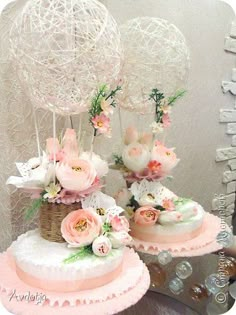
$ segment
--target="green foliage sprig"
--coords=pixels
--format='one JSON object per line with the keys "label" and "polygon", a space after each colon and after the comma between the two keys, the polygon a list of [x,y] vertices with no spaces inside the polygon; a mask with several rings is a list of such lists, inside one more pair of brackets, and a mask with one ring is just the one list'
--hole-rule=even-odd
{"label": "green foliage sprig", "polygon": [[27,209],[24,209],[25,213],[25,219],[28,220],[32,219],[36,214],[44,202],[43,196],[41,196],[41,197],[33,201],[32,205]]}
{"label": "green foliage sprig", "polygon": [[165,211],[166,209],[163,207],[159,205],[155,205],[157,206],[154,206],[154,208],[161,211]]}
{"label": "green foliage sprig", "polygon": [[102,114],[103,110],[101,105],[103,100],[108,101],[110,100],[110,106],[114,107],[115,109],[116,105],[116,102],[115,97],[117,93],[117,92],[121,90],[121,88],[122,87],[118,86],[113,90],[109,91],[107,85],[105,84],[103,84],[98,90],[96,94],[93,98],[91,104],[91,106],[89,112],[89,121],[92,126],[94,129],[94,134],[96,137],[97,131],[94,127],[92,119]]}
{"label": "green foliage sprig", "polygon": [[168,106],[173,106],[175,102],[184,96],[186,92],[185,90],[179,90],[172,96],[170,96],[167,100],[165,97],[163,93],[156,88],[153,88],[149,96],[149,100],[152,100],[155,104],[155,121],[158,123],[163,124],[163,118],[164,112],[163,107],[163,103]]}
{"label": "green foliage sprig", "polygon": [[115,165],[124,166],[124,162],[123,161],[122,156],[121,156],[117,154],[113,154],[113,158]]}
{"label": "green foliage sprig", "polygon": [[103,225],[103,233],[105,234],[111,232],[112,228],[111,224],[107,222],[106,221]]}
{"label": "green foliage sprig", "polygon": [[64,265],[65,264],[68,264],[73,263],[90,255],[93,255],[92,245],[88,245],[90,246],[86,246],[79,249],[76,253],[72,254],[67,258],[63,260]]}

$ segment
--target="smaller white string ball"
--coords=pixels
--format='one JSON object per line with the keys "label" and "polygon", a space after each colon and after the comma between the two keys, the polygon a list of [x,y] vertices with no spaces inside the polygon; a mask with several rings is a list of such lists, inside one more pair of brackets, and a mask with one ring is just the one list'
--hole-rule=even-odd
{"label": "smaller white string ball", "polygon": [[189,51],[184,36],[176,26],[163,19],[148,17],[142,17],[130,20],[121,26],[121,33],[125,56],[123,72],[123,83],[122,87],[123,91],[120,100],[120,106],[125,109],[139,113],[151,113],[155,111],[155,106],[148,99],[152,89],[157,88],[167,97],[172,95],[178,90],[185,87],[190,61]]}
{"label": "smaller white string ball", "polygon": [[32,103],[37,107],[49,109],[63,115],[71,115],[86,111],[97,88],[102,84],[107,84],[112,87],[116,85],[118,80],[123,56],[121,45],[120,33],[117,24],[103,4],[95,0],[31,0],[26,3],[22,11],[14,21],[10,33],[11,49],[14,61],[17,67],[19,77],[30,95]]}

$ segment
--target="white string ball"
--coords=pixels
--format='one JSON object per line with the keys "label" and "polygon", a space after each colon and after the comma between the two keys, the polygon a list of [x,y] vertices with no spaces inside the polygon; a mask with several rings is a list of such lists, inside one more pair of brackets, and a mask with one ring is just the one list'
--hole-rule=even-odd
{"label": "white string ball", "polygon": [[176,26],[163,19],[148,17],[142,17],[130,20],[121,26],[121,33],[125,57],[124,61],[122,93],[120,99],[120,106],[125,109],[139,113],[152,113],[155,109],[153,105],[148,99],[152,89],[157,88],[168,97],[185,86],[190,63],[190,57],[189,50],[183,35]]}
{"label": "white string ball", "polygon": [[118,83],[123,55],[119,30],[117,24],[104,5],[95,0],[32,0],[27,2],[19,16],[14,21],[10,33],[11,49],[20,79],[29,93],[32,103],[37,107],[42,107],[63,115],[77,114],[86,111],[97,88],[104,83],[112,87]]}

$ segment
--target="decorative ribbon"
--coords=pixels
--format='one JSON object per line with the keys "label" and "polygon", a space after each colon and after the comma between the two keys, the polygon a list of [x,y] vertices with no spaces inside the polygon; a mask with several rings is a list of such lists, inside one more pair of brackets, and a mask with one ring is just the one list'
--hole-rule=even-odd
{"label": "decorative ribbon", "polygon": [[21,269],[17,264],[15,265],[17,276],[23,281],[29,285],[43,290],[59,292],[72,292],[84,290],[88,290],[103,286],[117,278],[120,274],[122,270],[122,262],[117,268],[110,272],[105,274],[106,275],[99,276],[92,278],[88,278],[81,280],[73,280],[75,281],[67,280],[55,280],[41,279],[29,274]]}
{"label": "decorative ribbon", "polygon": [[173,234],[172,236],[168,235],[161,235],[153,233],[149,233],[145,231],[139,231],[134,228],[134,226],[133,226],[130,233],[133,237],[139,240],[156,243],[176,243],[186,241],[194,238],[198,236],[202,231],[202,225],[200,228],[196,229],[193,231],[179,235],[175,235]]}

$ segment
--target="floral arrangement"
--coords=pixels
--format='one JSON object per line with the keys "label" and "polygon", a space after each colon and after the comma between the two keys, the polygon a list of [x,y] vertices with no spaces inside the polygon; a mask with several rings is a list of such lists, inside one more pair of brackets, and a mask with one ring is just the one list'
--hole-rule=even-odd
{"label": "floral arrangement", "polygon": [[174,153],[174,149],[165,147],[165,145],[159,141],[153,139],[152,134],[148,133],[139,134],[136,128],[132,127],[128,127],[126,131],[124,141],[125,145],[121,156],[115,155],[114,158],[115,163],[115,167],[122,171],[127,182],[131,183],[137,181],[144,179],[153,180],[158,180],[162,179],[170,174],[171,170],[176,166],[179,161]]}
{"label": "floral arrangement", "polygon": [[165,128],[169,127],[171,123],[170,116],[171,111],[172,107],[178,99],[182,98],[185,95],[186,91],[184,90],[177,91],[173,96],[166,98],[162,92],[160,92],[157,88],[153,88],[152,91],[149,96],[149,100],[154,102],[155,106],[155,121],[151,124],[152,132],[154,133],[158,133],[162,132]]}
{"label": "floral arrangement", "polygon": [[108,166],[107,162],[102,160],[99,156],[92,152],[82,152],[78,144],[75,129],[67,129],[64,136],[60,142],[57,138],[49,138],[46,142],[46,150],[41,158],[33,158],[25,163],[16,163],[18,169],[22,177],[12,176],[8,179],[7,184],[11,184],[31,194],[32,199],[35,199],[31,208],[27,210],[26,218],[31,218],[43,202],[70,204],[80,202],[82,198],[102,188],[102,179],[108,172]]}
{"label": "floral arrangement", "polygon": [[112,251],[112,249],[116,249],[131,244],[132,239],[128,233],[129,231],[129,223],[125,216],[120,215],[125,211],[121,207],[117,206],[114,199],[100,192],[96,192],[82,200],[82,209],[71,212],[62,222],[61,229],[62,235],[68,244],[68,247],[77,248],[77,251],[64,260],[64,263],[72,263],[90,254],[102,257],[109,255]]}
{"label": "floral arrangement", "polygon": [[97,93],[92,100],[91,109],[90,107],[89,114],[89,121],[92,126],[94,129],[94,136],[102,134],[106,135],[107,137],[111,137],[111,131],[110,120],[109,116],[114,113],[112,109],[116,107],[116,103],[115,98],[117,92],[121,90],[121,87],[119,86],[114,90],[109,91],[107,85],[103,84],[98,90]]}
{"label": "floral arrangement", "polygon": [[129,190],[123,189],[117,193],[115,198],[118,205],[122,204],[125,208],[130,219],[131,219],[137,224],[143,226],[151,226],[157,224],[164,225],[168,225],[184,221],[198,215],[198,210],[195,202],[187,198],[181,198],[177,196],[158,182],[151,182],[144,179],[140,182],[134,182]]}

